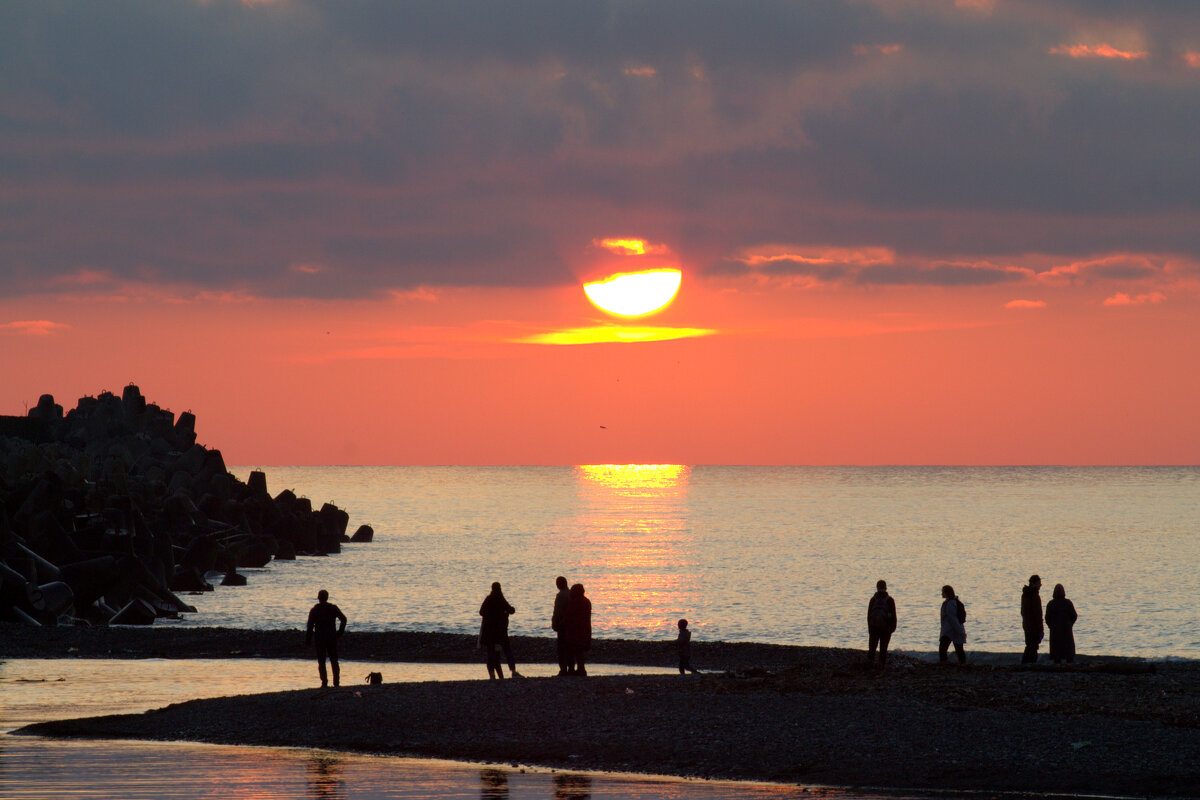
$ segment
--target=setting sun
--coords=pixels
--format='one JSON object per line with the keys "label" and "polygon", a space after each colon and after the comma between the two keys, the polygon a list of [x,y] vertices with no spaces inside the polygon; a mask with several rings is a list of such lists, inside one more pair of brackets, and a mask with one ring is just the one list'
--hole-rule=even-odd
{"label": "setting sun", "polygon": [[639,272],[615,274],[603,280],[584,284],[584,291],[593,304],[610,314],[626,317],[644,316],[661,310],[673,300],[681,285],[681,272],[676,269],[656,269]]}

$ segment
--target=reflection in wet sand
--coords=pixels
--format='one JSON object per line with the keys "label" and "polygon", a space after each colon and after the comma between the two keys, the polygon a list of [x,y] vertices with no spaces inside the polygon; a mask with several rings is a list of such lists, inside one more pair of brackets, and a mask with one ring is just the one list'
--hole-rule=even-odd
{"label": "reflection in wet sand", "polygon": [[347,800],[348,796],[342,776],[342,770],[339,758],[325,753],[313,752],[306,765],[308,792],[310,800]]}
{"label": "reflection in wet sand", "polygon": [[687,518],[686,499],[690,467],[679,465],[579,465],[575,471],[580,510],[570,523],[578,532],[579,562],[589,594],[595,597],[607,628],[633,634],[661,630],[668,636],[675,619],[682,613],[694,613],[697,596],[697,562],[693,551],[694,537]]}
{"label": "reflection in wet sand", "polygon": [[480,800],[509,800],[508,774],[504,770],[486,769],[481,771],[480,776],[481,787],[480,792]]}
{"label": "reflection in wet sand", "polygon": [[591,800],[592,779],[589,775],[575,774],[555,774],[554,779],[554,800]]}

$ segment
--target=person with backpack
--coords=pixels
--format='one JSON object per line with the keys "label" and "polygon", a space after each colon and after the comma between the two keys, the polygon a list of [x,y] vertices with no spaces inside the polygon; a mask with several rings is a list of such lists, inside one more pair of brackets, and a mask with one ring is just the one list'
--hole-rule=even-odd
{"label": "person with backpack", "polygon": [[939,662],[948,663],[948,647],[953,643],[956,653],[958,663],[962,665],[966,663],[966,656],[964,648],[966,637],[965,626],[966,614],[965,607],[957,597],[951,585],[944,585],[942,589],[943,602],[941,608],[941,634],[939,646]]}
{"label": "person with backpack", "polygon": [[891,636],[897,628],[897,618],[894,600],[887,592],[887,586],[885,580],[878,580],[876,593],[869,600],[867,617],[869,638],[868,663],[874,664],[876,648],[879,647],[879,665],[881,669],[886,665],[887,651]]}

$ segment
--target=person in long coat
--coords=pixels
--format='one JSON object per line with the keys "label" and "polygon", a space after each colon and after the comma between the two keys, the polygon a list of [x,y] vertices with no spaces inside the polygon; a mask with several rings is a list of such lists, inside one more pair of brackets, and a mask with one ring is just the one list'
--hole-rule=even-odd
{"label": "person in long coat", "polygon": [[939,644],[939,661],[945,664],[948,660],[948,647],[953,643],[959,665],[966,663],[966,656],[964,647],[966,639],[965,622],[965,609],[951,586],[945,585],[942,589],[943,601],[940,614],[941,628],[941,634]]}
{"label": "person in long coat", "polygon": [[1072,602],[1065,595],[1065,590],[1062,584],[1055,584],[1052,599],[1046,604],[1045,621],[1049,630],[1050,642],[1049,646],[1051,659],[1055,663],[1072,663],[1075,655],[1075,644],[1073,636],[1073,626],[1078,617]]}
{"label": "person in long coat", "polygon": [[512,677],[521,677],[517,671],[508,635],[509,616],[515,612],[515,608],[508,603],[504,596],[499,582],[494,582],[491,587],[491,592],[484,600],[479,610],[481,618],[480,645],[486,652],[486,660],[489,678],[504,678],[500,657],[502,650],[507,659]]}
{"label": "person in long coat", "polygon": [[586,596],[583,584],[577,583],[571,586],[570,595],[564,615],[564,623],[565,636],[569,649],[570,659],[567,675],[586,676],[585,660],[587,652],[590,648],[591,636],[591,620],[592,604]]}

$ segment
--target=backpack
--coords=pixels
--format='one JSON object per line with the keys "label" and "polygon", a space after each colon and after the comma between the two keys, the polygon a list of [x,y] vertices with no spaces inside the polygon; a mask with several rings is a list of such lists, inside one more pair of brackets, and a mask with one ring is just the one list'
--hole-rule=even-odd
{"label": "backpack", "polygon": [[888,595],[880,596],[876,595],[872,600],[869,608],[868,621],[870,627],[875,628],[885,628],[890,627],[892,620],[892,615],[889,608],[888,599]]}
{"label": "backpack", "polygon": [[965,607],[961,601],[956,596],[957,612],[957,616],[960,623],[965,623],[966,619],[966,612]]}

